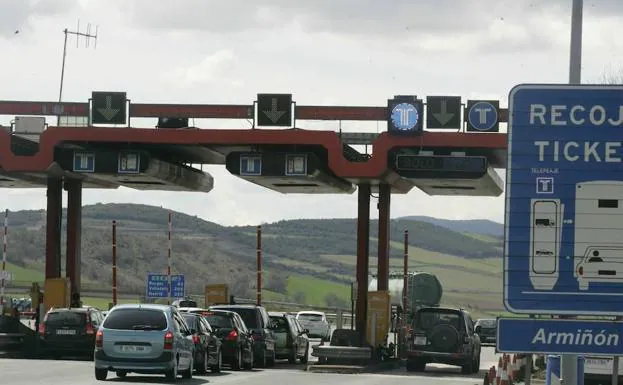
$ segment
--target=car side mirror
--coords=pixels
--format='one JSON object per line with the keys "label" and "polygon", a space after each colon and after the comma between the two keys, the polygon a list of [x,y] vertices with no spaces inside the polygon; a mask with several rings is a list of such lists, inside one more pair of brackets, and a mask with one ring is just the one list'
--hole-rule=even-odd
{"label": "car side mirror", "polygon": [[476,326],[475,331],[476,334],[479,334],[481,331],[481,326]]}

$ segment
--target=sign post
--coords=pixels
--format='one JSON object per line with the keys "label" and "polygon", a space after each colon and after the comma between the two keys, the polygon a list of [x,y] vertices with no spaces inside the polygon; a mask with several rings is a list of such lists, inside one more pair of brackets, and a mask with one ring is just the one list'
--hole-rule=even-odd
{"label": "sign post", "polygon": [[[623,274],[616,269],[623,250],[621,241],[623,217],[623,154],[621,150],[623,118],[622,110],[623,86],[573,85],[528,85],[518,85],[510,91],[509,103],[508,148],[504,261],[504,303],[508,311],[519,314],[559,315],[563,317],[584,316],[623,316]],[[498,328],[498,349],[502,351],[521,351],[521,345],[530,342],[530,351],[558,352],[564,354],[561,369],[566,384],[575,384],[569,366],[577,367],[577,358],[572,364],[567,362],[578,354],[600,354],[623,355],[621,322],[609,321],[608,325],[589,320],[560,320],[512,319],[512,330],[504,326],[510,321],[501,319]],[[571,332],[568,325],[572,325],[575,331]]]}

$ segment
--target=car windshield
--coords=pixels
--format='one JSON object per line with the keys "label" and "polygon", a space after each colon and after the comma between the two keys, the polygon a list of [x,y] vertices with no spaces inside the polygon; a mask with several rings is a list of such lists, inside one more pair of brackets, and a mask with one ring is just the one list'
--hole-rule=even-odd
{"label": "car windshield", "polygon": [[223,329],[234,328],[233,323],[230,317],[226,315],[222,314],[212,313],[202,313],[204,317],[213,328],[219,328]]}
{"label": "car windshield", "polygon": [[440,324],[445,324],[450,325],[460,330],[460,314],[454,311],[434,310],[422,310],[417,313],[415,329],[429,330],[436,326]]}
{"label": "car windshield", "polygon": [[45,321],[48,326],[52,326],[54,325],[61,326],[59,325],[68,326],[81,326],[86,324],[86,315],[84,312],[66,311],[62,311],[60,312],[53,312],[49,313]]}
{"label": "car windshield", "polygon": [[126,330],[165,330],[167,327],[167,320],[163,311],[151,309],[125,308],[117,309],[109,312],[102,326],[107,329]]}
{"label": "car windshield", "polygon": [[287,321],[284,317],[278,316],[272,316],[271,315],[270,320],[275,323],[275,328],[272,330],[276,333],[287,333],[289,330],[289,326]]}
{"label": "car windshield", "polygon": [[197,316],[193,314],[190,314],[186,313],[188,314],[183,314],[183,316],[186,322],[188,327],[193,331],[197,331],[198,330],[197,323]]}
{"label": "car windshield", "polygon": [[477,321],[476,326],[480,326],[483,328],[495,328],[496,326],[496,320],[492,319],[482,319]]}
{"label": "car windshield", "polygon": [[306,322],[322,322],[323,320],[323,316],[319,314],[315,314],[306,313],[302,314],[299,314],[297,318],[299,321]]}
{"label": "car windshield", "polygon": [[257,316],[258,318],[257,312],[255,308],[231,307],[221,308],[220,309],[231,311],[239,314],[248,329],[259,329],[258,321]]}

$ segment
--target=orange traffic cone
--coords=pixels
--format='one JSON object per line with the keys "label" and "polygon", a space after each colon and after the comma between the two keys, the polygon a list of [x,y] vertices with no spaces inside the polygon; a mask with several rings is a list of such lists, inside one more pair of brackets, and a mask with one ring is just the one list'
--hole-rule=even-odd
{"label": "orange traffic cone", "polygon": [[492,366],[489,370],[488,375],[489,383],[492,384],[496,381],[496,370],[495,366]]}
{"label": "orange traffic cone", "polygon": [[502,355],[499,359],[498,364],[496,376],[496,385],[500,385],[501,375],[503,368],[503,358]]}
{"label": "orange traffic cone", "polygon": [[506,362],[504,362],[502,372],[500,376],[500,385],[510,385],[510,383],[508,373],[508,363]]}

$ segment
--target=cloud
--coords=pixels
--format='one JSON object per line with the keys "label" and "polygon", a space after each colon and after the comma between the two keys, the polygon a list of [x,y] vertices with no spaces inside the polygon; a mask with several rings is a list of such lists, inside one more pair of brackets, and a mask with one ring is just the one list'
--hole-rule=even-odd
{"label": "cloud", "polygon": [[163,80],[168,83],[178,86],[187,87],[191,87],[205,85],[223,85],[235,87],[239,87],[243,86],[243,80],[231,75],[237,60],[236,55],[232,50],[224,49],[207,56],[197,64],[185,67],[179,67],[163,74]]}
{"label": "cloud", "polygon": [[445,0],[431,1],[397,0],[388,3],[376,0],[316,0],[312,2],[284,0],[264,0],[245,4],[224,0],[187,0],[182,8],[176,0],[159,0],[159,6],[154,8],[152,0],[136,0],[131,3],[129,14],[132,21],[141,27],[189,31],[205,31],[216,34],[231,33],[252,33],[282,29],[298,29],[307,34],[323,34],[340,35],[352,39],[381,41],[385,44],[400,45],[428,52],[484,52],[495,53],[532,50],[549,50],[560,42],[552,37],[550,25],[556,24],[558,15],[570,13],[570,7],[564,8],[560,0],[489,0],[471,1]]}
{"label": "cloud", "polygon": [[75,8],[78,4],[72,0],[0,0],[0,38],[14,36],[16,31],[24,32],[32,29],[33,18],[40,17],[51,17],[66,13]]}

